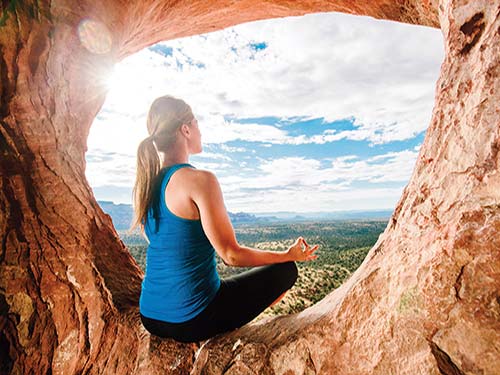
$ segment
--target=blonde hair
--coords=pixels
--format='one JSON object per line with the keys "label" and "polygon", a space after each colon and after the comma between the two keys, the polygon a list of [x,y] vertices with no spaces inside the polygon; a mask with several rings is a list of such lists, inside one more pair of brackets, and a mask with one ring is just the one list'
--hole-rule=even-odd
{"label": "blonde hair", "polygon": [[[144,227],[148,211],[152,204],[155,193],[159,190],[157,186],[158,182],[156,177],[158,176],[161,169],[161,164],[159,152],[166,153],[170,145],[175,142],[177,135],[177,131],[182,124],[189,124],[194,117],[190,106],[182,100],[169,95],[165,95],[154,100],[150,108],[147,119],[147,128],[149,136],[142,141],[139,145],[137,153],[137,169],[135,185],[133,189],[134,217],[130,228],[129,233],[139,226],[142,233],[144,234]],[[154,217],[157,218],[157,212]]]}

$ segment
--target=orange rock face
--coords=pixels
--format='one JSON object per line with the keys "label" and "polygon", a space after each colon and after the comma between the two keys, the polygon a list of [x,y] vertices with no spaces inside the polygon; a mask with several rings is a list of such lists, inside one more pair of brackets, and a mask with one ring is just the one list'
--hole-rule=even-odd
{"label": "orange rock face", "polygon": [[[0,6],[0,235],[0,373],[118,374],[248,374],[500,374],[500,108],[500,0],[449,0],[279,1],[199,1],[63,1],[5,2]],[[117,60],[157,41],[206,32],[253,20],[319,12],[338,11],[442,28],[445,39],[445,58],[436,88],[436,101],[431,122],[412,176],[387,227],[363,263],[344,285],[304,312],[257,322],[208,341],[203,347],[150,337],[138,320],[138,301],[142,272],[119,239],[109,218],[99,207],[85,178],[85,155],[88,130],[105,97],[105,87],[96,73],[108,71]]]}

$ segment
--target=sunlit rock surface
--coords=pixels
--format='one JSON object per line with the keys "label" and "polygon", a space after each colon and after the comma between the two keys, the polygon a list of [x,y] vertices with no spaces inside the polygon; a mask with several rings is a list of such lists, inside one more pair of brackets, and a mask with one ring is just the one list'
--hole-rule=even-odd
{"label": "sunlit rock surface", "polygon": [[[0,304],[0,372],[16,374],[166,374],[456,374],[499,374],[500,364],[500,182],[499,163],[500,137],[499,114],[500,4],[499,0],[343,1],[208,1],[198,2],[132,1],[63,1],[2,2],[0,25],[0,231],[1,235]],[[442,28],[446,53],[436,91],[436,106],[412,176],[385,231],[359,268],[344,285],[313,306],[298,314],[265,319],[200,344],[183,344],[151,337],[140,324],[137,305],[143,274],[114,231],[111,220],[99,207],[85,178],[86,139],[91,124],[106,94],[103,79],[117,60],[157,41],[217,30],[228,26],[259,19],[324,11],[339,11]]]}

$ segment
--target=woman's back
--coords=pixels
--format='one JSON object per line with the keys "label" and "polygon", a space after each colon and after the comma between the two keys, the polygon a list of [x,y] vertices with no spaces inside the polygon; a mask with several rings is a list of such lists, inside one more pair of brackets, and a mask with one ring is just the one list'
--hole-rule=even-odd
{"label": "woman's back", "polygon": [[181,322],[189,320],[200,312],[208,305],[215,295],[220,285],[220,279],[216,269],[215,251],[205,234],[199,219],[188,219],[178,216],[172,212],[166,204],[165,197],[165,190],[173,174],[178,170],[185,167],[195,168],[187,163],[181,163],[162,169],[158,177],[159,189],[155,192],[153,205],[157,207],[156,215],[153,206],[149,209],[145,225],[145,232],[150,242],[147,251],[145,276],[143,281],[140,302],[140,311],[144,316],[169,322]]}

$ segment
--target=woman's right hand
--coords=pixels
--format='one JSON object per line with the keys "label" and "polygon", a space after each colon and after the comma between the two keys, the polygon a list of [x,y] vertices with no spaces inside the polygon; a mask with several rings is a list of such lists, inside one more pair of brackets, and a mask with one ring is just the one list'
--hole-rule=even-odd
{"label": "woman's right hand", "polygon": [[317,258],[319,256],[312,253],[319,248],[319,244],[312,247],[308,244],[303,237],[298,237],[294,244],[287,250],[287,251],[292,261],[311,261]]}

